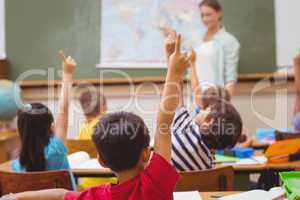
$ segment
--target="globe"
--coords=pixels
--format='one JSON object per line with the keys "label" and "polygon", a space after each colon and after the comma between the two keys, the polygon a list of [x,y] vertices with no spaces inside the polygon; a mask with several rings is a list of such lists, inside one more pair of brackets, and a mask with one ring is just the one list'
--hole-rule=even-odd
{"label": "globe", "polygon": [[21,95],[21,90],[18,84],[8,80],[0,80],[0,121],[3,122],[9,121],[13,120],[17,113],[18,109],[20,106],[22,102]]}

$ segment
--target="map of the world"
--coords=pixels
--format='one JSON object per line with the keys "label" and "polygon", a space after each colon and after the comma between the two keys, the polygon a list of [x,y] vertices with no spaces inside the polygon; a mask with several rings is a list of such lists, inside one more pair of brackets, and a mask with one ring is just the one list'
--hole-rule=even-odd
{"label": "map of the world", "polygon": [[184,42],[183,47],[186,49],[199,43],[205,30],[202,24],[198,7],[199,0],[102,0],[101,41],[101,65],[116,66],[123,67],[120,65],[140,67],[154,66],[166,67],[161,63],[165,62],[164,44],[165,36],[165,31],[168,27],[172,27],[182,34]]}

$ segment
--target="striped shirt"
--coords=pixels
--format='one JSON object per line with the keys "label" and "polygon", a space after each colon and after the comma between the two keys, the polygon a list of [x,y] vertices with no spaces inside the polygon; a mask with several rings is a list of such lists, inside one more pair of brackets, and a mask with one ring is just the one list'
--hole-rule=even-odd
{"label": "striped shirt", "polygon": [[202,139],[199,127],[193,120],[189,112],[185,107],[180,107],[182,108],[177,109],[174,119],[173,123],[172,132],[172,162],[175,168],[179,171],[196,171],[208,169],[214,167],[214,158],[210,151]]}

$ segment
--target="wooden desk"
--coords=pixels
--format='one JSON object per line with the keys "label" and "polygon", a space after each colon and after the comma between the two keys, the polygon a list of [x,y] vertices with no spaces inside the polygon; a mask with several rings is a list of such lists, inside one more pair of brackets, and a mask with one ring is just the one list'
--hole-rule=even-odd
{"label": "wooden desk", "polygon": [[11,161],[10,161],[0,164],[0,171],[3,171],[12,172],[11,165]]}
{"label": "wooden desk", "polygon": [[[232,165],[234,169],[235,174],[247,174],[256,173],[260,173],[267,170],[278,171],[278,172],[283,171],[290,171],[295,170],[300,168],[300,161],[295,161],[297,162],[291,162],[276,164],[270,163],[262,164],[244,165]],[[220,166],[225,166],[221,164],[220,164]]]}
{"label": "wooden desk", "polygon": [[[110,169],[73,169],[72,171],[77,178],[82,177],[113,177],[115,176]],[[11,162],[13,161],[7,161],[7,162],[0,164],[0,171],[6,171],[10,172],[12,171],[11,166]]]}
{"label": "wooden desk", "polygon": [[[291,162],[279,164],[269,164],[271,163],[264,164],[244,165],[233,165],[235,174],[246,174],[257,173],[261,173],[268,170],[277,171],[288,171],[295,170],[300,168],[300,161],[296,161],[298,162]],[[74,169],[72,171],[77,178],[82,177],[114,177],[114,175],[110,169]],[[0,170],[3,171],[11,171],[11,161],[10,161],[0,164]]]}
{"label": "wooden desk", "polygon": [[[71,171],[75,174],[73,175],[78,178],[83,177],[115,177],[115,176],[111,170],[109,169],[74,169]],[[1,165],[0,168],[1,170]]]}
{"label": "wooden desk", "polygon": [[239,192],[200,192],[200,196],[201,196],[203,200],[215,200],[218,198],[211,198],[214,196],[226,196],[241,193]]}
{"label": "wooden desk", "polygon": [[16,131],[9,131],[5,132],[0,132],[0,163],[6,162],[7,161],[13,159],[13,155],[16,151],[17,149],[20,145],[19,137]]}

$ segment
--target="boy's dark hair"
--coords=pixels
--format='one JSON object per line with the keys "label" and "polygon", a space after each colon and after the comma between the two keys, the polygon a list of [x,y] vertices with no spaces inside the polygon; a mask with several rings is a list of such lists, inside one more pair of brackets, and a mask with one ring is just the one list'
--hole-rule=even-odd
{"label": "boy's dark hair", "polygon": [[19,159],[21,166],[29,172],[38,171],[42,171],[46,170],[46,159],[44,153],[44,148],[49,144],[50,138],[54,135],[51,128],[53,121],[53,116],[50,111],[45,105],[38,103],[26,104],[26,108],[18,111],[18,117],[17,121],[18,127],[18,132],[20,137],[21,143],[21,147]]}
{"label": "boy's dark hair", "polygon": [[204,91],[201,98],[202,100],[202,105],[203,109],[205,109],[216,102],[217,101],[222,100],[228,102],[232,101],[231,100],[231,96],[227,89],[221,86],[212,86],[214,87],[210,87],[205,90]]}
{"label": "boy's dark hair", "polygon": [[93,117],[97,117],[106,105],[106,98],[103,93],[99,92],[101,91],[93,92],[89,90],[87,90],[82,92],[79,98],[79,101],[85,115],[88,116]]}
{"label": "boy's dark hair", "polygon": [[92,139],[96,146],[98,152],[106,163],[109,168],[116,172],[120,172],[126,170],[131,169],[136,166],[139,160],[141,154],[144,149],[149,146],[150,141],[150,137],[148,129],[143,120],[138,116],[132,113],[124,112],[119,112],[117,113],[107,114],[100,120],[96,126]]}
{"label": "boy's dark hair", "polygon": [[203,139],[207,145],[211,149],[222,149],[231,148],[235,146],[241,136],[243,126],[241,117],[238,111],[231,104],[221,100],[214,102],[214,104],[210,106],[211,110],[208,116],[209,120],[213,118],[213,124],[202,132]]}
{"label": "boy's dark hair", "polygon": [[220,12],[222,11],[222,7],[218,0],[203,0],[199,5],[199,7],[206,6],[213,8],[215,11]]}

